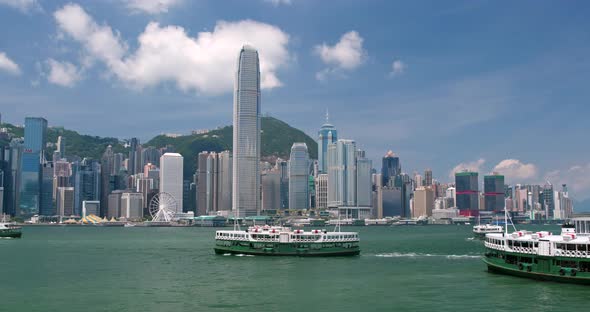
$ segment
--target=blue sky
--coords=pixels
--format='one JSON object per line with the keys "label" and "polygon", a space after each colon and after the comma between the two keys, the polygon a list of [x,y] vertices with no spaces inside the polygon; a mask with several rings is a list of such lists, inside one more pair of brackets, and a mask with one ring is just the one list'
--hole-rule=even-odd
{"label": "blue sky", "polygon": [[380,158],[389,148],[401,157],[403,170],[411,174],[432,167],[435,179],[448,182],[451,171],[467,167],[485,173],[495,169],[506,175],[510,183],[567,183],[576,199],[590,198],[589,122],[590,34],[590,4],[584,1],[353,1],[257,0],[243,1],[129,0],[80,1],[0,0],[0,110],[3,120],[21,125],[25,116],[45,116],[51,125],[60,125],[83,133],[124,138],[139,137],[144,141],[160,133],[188,133],[193,129],[212,128],[232,122],[232,75],[239,46],[248,42],[259,47],[263,69],[262,110],[314,136],[329,108],[332,123],[338,128],[341,137],[355,139],[380,168]]}

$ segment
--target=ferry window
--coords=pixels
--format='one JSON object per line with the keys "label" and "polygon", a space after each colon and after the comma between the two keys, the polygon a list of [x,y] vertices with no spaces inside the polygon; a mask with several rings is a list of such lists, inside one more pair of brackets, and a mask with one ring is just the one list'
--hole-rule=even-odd
{"label": "ferry window", "polygon": [[575,244],[566,244],[567,248],[567,250],[574,251],[576,250],[576,248]]}

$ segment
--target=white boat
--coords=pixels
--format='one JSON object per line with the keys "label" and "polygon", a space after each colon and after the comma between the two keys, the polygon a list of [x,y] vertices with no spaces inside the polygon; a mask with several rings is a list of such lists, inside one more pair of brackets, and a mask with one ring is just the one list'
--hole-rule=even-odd
{"label": "white boat", "polygon": [[137,225],[130,223],[126,223],[125,222],[124,227],[134,227]]}

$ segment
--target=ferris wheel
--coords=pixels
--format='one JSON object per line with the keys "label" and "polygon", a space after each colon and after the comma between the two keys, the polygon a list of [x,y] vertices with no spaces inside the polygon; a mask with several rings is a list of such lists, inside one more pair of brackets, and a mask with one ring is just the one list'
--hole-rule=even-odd
{"label": "ferris wheel", "polygon": [[170,194],[165,192],[161,192],[153,196],[150,202],[149,207],[149,212],[152,217],[152,221],[157,222],[171,222],[177,210],[177,203],[175,198]]}

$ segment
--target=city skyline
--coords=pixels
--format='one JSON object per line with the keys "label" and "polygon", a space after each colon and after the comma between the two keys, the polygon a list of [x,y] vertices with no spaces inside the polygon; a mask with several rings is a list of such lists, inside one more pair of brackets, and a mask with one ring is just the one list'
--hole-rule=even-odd
{"label": "city skyline", "polygon": [[[580,102],[588,93],[580,84],[588,63],[582,56],[588,49],[583,40],[587,35],[579,31],[588,25],[582,14],[587,5],[556,6],[541,4],[530,10],[530,3],[514,4],[502,8],[482,2],[456,2],[451,8],[434,3],[428,8],[415,4],[391,4],[384,2],[362,6],[361,10],[371,16],[374,21],[359,17],[350,25],[339,19],[330,24],[311,18],[322,31],[314,34],[303,23],[293,21],[304,14],[320,14],[323,4],[294,1],[287,5],[275,5],[258,0],[247,4],[235,3],[235,9],[220,16],[218,4],[185,2],[154,13],[116,3],[74,4],[56,2],[49,5],[32,1],[33,7],[14,8],[0,4],[0,16],[5,23],[31,23],[22,36],[9,35],[9,26],[1,32],[6,41],[0,48],[4,66],[0,73],[3,112],[9,121],[18,124],[26,116],[43,116],[55,124],[96,135],[146,139],[160,132],[188,132],[192,129],[211,128],[230,123],[231,81],[211,72],[212,82],[221,82],[219,90],[198,82],[201,77],[181,77],[149,67],[152,80],[137,80],[127,66],[142,65],[139,51],[155,53],[136,41],[141,33],[147,38],[169,31],[189,46],[202,43],[202,34],[221,38],[240,27],[268,31],[268,36],[277,36],[276,45],[261,44],[261,51],[273,54],[261,60],[264,110],[313,136],[327,107],[340,136],[356,139],[375,164],[389,148],[402,157],[409,174],[431,166],[436,180],[451,181],[451,172],[454,167],[475,169],[483,175],[495,169],[506,176],[506,182],[543,183],[547,178],[555,185],[568,183],[572,197],[586,199],[590,192],[588,149],[582,144],[587,128],[581,114],[571,113],[585,108]],[[88,48],[90,43],[81,39],[67,21],[73,16],[86,17],[91,27],[82,29],[89,32],[106,27],[113,33],[120,32],[114,51],[122,54],[106,55]],[[203,59],[226,70],[236,60],[232,49],[220,60],[207,54]],[[360,4],[350,3],[336,8],[335,15],[350,18]],[[132,125],[114,115],[140,114],[146,125]],[[339,47],[354,52],[348,63],[333,56]],[[487,24],[470,24],[470,32],[461,27],[473,18],[483,19]],[[379,33],[379,20],[392,27],[392,33]],[[162,102],[177,112],[162,114]],[[547,127],[556,121],[563,121],[562,128]],[[223,41],[229,45],[241,45],[245,42]],[[516,30],[512,36],[504,36],[511,27]],[[257,45],[257,37],[243,39]],[[360,110],[354,103],[370,103]],[[432,21],[418,19],[424,12]],[[210,73],[210,67],[200,68],[202,73]],[[538,145],[539,138],[552,144]],[[151,127],[156,120],[161,120],[158,127]],[[100,120],[110,120],[108,128]]]}

